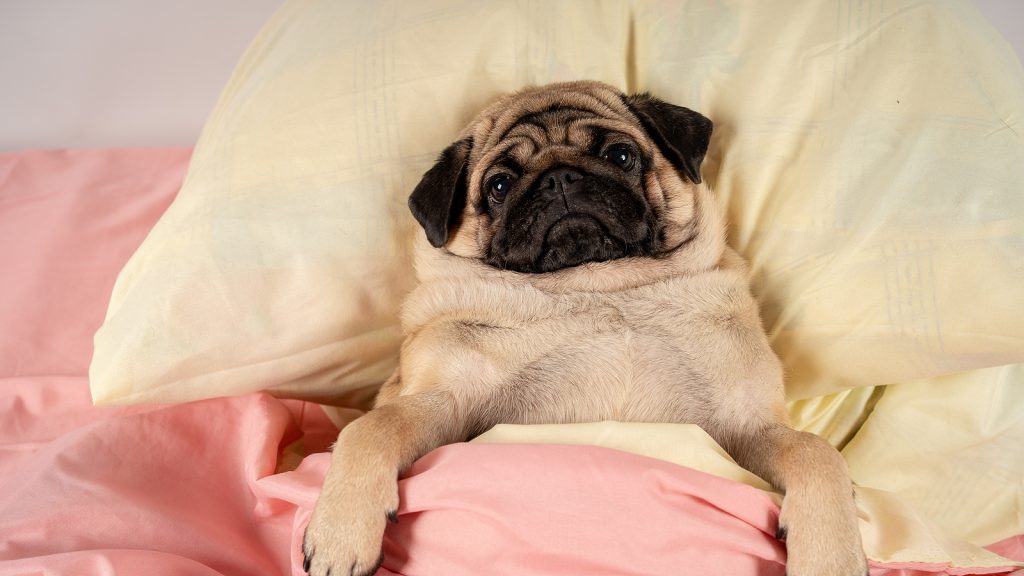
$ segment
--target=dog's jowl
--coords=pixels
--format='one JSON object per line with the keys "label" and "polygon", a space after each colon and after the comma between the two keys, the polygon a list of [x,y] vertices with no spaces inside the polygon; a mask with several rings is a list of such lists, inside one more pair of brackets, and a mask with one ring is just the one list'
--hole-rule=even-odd
{"label": "dog's jowl", "polygon": [[479,114],[425,175],[408,199],[411,212],[423,229],[416,248],[416,272],[420,281],[403,306],[404,339],[399,369],[381,389],[374,409],[342,430],[304,542],[307,571],[314,576],[371,574],[380,563],[383,532],[398,507],[397,477],[410,463],[438,446],[466,440],[499,423],[562,423],[610,420],[699,424],[741,464],[785,492],[779,528],[787,543],[789,576],[863,576],[866,571],[849,476],[841,456],[821,438],[789,428],[784,407],[783,373],[763,331],[744,261],[725,244],[724,221],[710,190],[701,182],[700,168],[712,134],[712,122],[697,112],[645,95],[626,95],[611,86],[594,82],[573,82],[528,89],[506,96]]}

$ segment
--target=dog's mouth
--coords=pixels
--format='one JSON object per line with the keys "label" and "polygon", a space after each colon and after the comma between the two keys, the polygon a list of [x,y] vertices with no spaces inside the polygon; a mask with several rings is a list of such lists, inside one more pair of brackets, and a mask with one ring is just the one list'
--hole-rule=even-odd
{"label": "dog's mouth", "polygon": [[651,234],[647,233],[634,242],[627,241],[617,234],[614,222],[610,225],[597,216],[583,212],[569,212],[554,220],[540,236],[540,242],[535,242],[532,249],[517,251],[519,258],[509,258],[504,255],[492,255],[487,261],[490,265],[503,269],[526,273],[544,273],[577,266],[590,262],[602,262],[632,256],[652,255],[655,251]]}
{"label": "dog's mouth", "polygon": [[612,235],[598,219],[588,214],[570,213],[553,223],[546,232],[540,255],[536,262],[537,271],[546,272],[590,262],[613,260],[627,255],[627,246],[625,242]]}
{"label": "dog's mouth", "polygon": [[486,262],[498,268],[527,273],[544,273],[592,262],[608,261],[630,256],[649,256],[656,253],[658,233],[657,219],[640,194],[625,185],[596,178],[584,173],[581,179],[572,182],[570,186],[553,190],[549,188],[535,189],[508,207],[491,242]]}

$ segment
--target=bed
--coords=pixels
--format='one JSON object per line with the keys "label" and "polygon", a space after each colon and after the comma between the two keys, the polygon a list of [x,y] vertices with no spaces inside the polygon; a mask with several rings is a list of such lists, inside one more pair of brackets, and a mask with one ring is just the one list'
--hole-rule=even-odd
{"label": "bed", "polygon": [[[862,531],[873,575],[1024,574],[1024,318],[1021,311],[1024,162],[1024,72],[968,3],[795,3],[785,19],[757,3],[597,3],[581,13],[579,6],[452,2],[401,7],[387,3],[289,2],[265,27],[237,68],[194,149],[121,149],[14,152],[0,155],[0,455],[0,574],[302,574],[300,543],[339,429],[358,415],[395,362],[397,306],[410,281],[403,197],[448,138],[480,104],[510,86],[584,76],[654,93],[708,112],[717,125],[705,173],[730,215],[730,241],[751,261],[769,335],[786,366],[792,420],[840,447],[856,484]],[[467,443],[440,448],[418,461],[400,481],[399,522],[386,531],[382,574],[784,574],[785,546],[774,538],[780,498],[764,481],[741,469],[697,427],[680,425],[605,423],[498,427]],[[517,32],[507,46],[474,34],[484,22]],[[763,72],[791,68],[803,83]]]}

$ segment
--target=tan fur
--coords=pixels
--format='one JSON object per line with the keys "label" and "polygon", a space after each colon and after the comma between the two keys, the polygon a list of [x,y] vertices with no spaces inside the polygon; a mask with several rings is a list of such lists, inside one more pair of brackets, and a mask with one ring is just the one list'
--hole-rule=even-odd
{"label": "tan fur", "polygon": [[[765,337],[743,259],[725,245],[723,218],[707,187],[683,181],[659,151],[613,88],[599,83],[576,82],[526,90],[506,97],[481,113],[466,130],[475,143],[469,161],[469,193],[461,224],[443,249],[435,249],[422,237],[415,248],[419,284],[405,302],[402,320],[405,335],[399,370],[381,389],[375,409],[341,431],[321,497],[306,533],[305,552],[312,562],[309,574],[368,574],[377,566],[386,514],[397,509],[397,475],[416,459],[439,445],[465,440],[499,423],[587,422],[604,420],[695,423],[703,427],[741,464],[786,492],[780,525],[788,532],[789,575],[863,575],[866,570],[847,473],[841,456],[819,437],[793,431],[786,422],[782,370]],[[590,135],[579,126],[596,123],[629,136],[654,159],[644,178],[645,195],[665,224],[666,252],[655,259],[632,257],[535,274],[499,270],[481,262],[483,251],[494,234],[493,223],[474,209],[482,182],[495,155],[508,150],[536,170],[569,160],[579,164]],[[536,124],[515,126],[519,120],[558,104],[593,113],[555,112],[542,115]]]}

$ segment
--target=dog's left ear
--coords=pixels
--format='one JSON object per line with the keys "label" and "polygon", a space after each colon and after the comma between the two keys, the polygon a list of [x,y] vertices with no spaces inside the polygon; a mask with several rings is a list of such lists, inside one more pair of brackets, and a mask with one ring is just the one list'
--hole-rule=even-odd
{"label": "dog's left ear", "polygon": [[428,170],[409,197],[408,204],[413,215],[423,228],[431,244],[435,247],[441,247],[447,243],[450,233],[457,226],[466,201],[466,169],[473,139],[467,137],[452,144],[442,152],[434,166]]}
{"label": "dog's left ear", "polygon": [[713,121],[690,109],[665,102],[646,93],[623,97],[625,102],[632,112],[636,115],[647,132],[656,143],[663,154],[676,168],[680,170],[694,183],[701,183],[700,168],[708,147],[713,128]]}

